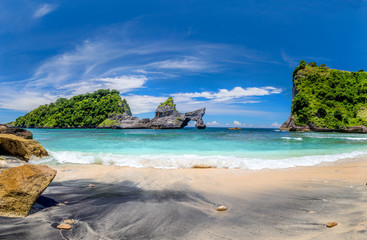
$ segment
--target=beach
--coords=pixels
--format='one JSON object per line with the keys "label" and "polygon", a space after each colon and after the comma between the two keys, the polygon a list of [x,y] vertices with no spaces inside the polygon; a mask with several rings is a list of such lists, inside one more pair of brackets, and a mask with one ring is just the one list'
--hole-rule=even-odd
{"label": "beach", "polygon": [[[52,167],[58,171],[56,178],[41,196],[26,218],[0,218],[0,239],[366,239],[367,223],[367,188],[366,183],[367,157],[361,157],[313,166],[271,170],[219,169],[213,168],[175,169],[134,168],[117,166],[68,164]],[[75,223],[70,230],[59,230],[55,227],[66,219],[74,219]],[[334,221],[338,223],[334,228],[327,228],[325,224]],[[217,211],[217,206],[225,205],[228,211]]]}

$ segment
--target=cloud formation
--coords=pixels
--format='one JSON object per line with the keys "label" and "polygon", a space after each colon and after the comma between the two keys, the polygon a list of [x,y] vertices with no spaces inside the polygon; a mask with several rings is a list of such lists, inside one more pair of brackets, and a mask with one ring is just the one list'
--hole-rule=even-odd
{"label": "cloud formation", "polygon": [[56,10],[58,6],[53,4],[41,4],[38,9],[34,12],[34,18],[41,18],[50,13]]}

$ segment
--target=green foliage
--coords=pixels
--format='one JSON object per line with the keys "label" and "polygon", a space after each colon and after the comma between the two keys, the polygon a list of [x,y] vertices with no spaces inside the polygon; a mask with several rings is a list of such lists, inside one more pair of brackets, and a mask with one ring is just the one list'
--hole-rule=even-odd
{"label": "green foliage", "polygon": [[173,99],[172,97],[169,97],[165,102],[160,104],[159,107],[166,106],[170,106],[175,108],[176,110],[176,104],[174,104]]}
{"label": "green foliage", "polygon": [[107,118],[108,119],[105,119],[102,123],[97,126],[102,127],[108,127],[112,126],[117,125],[117,121],[115,120],[111,120]]}
{"label": "green foliage", "polygon": [[306,65],[306,63],[303,59],[302,61],[301,59],[300,64],[298,67],[297,66],[293,72],[293,77],[296,75],[299,70],[305,69]]}
{"label": "green foliage", "polygon": [[308,64],[302,63],[295,70],[298,77],[294,78],[294,83],[299,92],[293,100],[292,105],[292,113],[295,118],[296,124],[302,126],[307,124],[322,127],[326,127],[332,129],[344,129],[350,126],[367,125],[367,73],[363,72],[351,72],[332,69],[329,69],[323,65],[317,68],[316,64]]}
{"label": "green foliage", "polygon": [[16,126],[27,127],[94,127],[99,125],[107,118],[110,113],[122,113],[126,112],[131,115],[131,112],[129,106],[125,100],[121,100],[118,90],[108,90],[100,89],[100,90],[82,95],[75,96],[70,99],[60,98],[54,103],[42,105],[23,116],[18,118],[15,123]]}

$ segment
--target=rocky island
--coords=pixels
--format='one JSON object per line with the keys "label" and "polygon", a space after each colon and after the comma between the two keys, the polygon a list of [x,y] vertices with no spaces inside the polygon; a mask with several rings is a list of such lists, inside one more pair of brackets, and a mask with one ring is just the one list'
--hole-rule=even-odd
{"label": "rocky island", "polygon": [[362,70],[358,72],[353,72],[331,69],[324,64],[317,66],[315,62],[306,63],[305,61],[301,61],[299,66],[295,68],[293,75],[293,79],[291,115],[281,127],[281,130],[296,131],[312,131],[327,132],[331,131],[346,132],[367,133],[367,73]]}
{"label": "rocky island", "polygon": [[164,102],[159,105],[155,112],[155,117],[152,119],[145,118],[141,119],[132,115],[130,108],[126,100],[121,98],[117,90],[105,90],[101,89],[93,93],[89,93],[82,95],[75,96],[70,99],[60,98],[54,103],[43,105],[37,108],[23,116],[16,119],[14,125],[18,127],[33,128],[103,128],[126,129],[179,129],[185,127],[191,121],[196,121],[195,126],[199,129],[205,129],[206,126],[203,121],[202,118],[205,113],[205,108],[190,112],[184,114],[178,111],[172,97],[170,97]]}

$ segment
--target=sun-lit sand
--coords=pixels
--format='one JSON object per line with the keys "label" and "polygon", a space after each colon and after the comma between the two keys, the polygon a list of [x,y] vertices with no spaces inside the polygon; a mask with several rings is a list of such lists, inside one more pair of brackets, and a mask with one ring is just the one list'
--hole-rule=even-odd
{"label": "sun-lit sand", "polygon": [[[2,233],[19,236],[32,232],[30,239],[53,237],[53,239],[185,239],[367,239],[367,158],[357,158],[311,167],[302,167],[289,169],[253,171],[234,169],[197,168],[193,169],[173,169],[169,170],[145,168],[141,169],[114,166],[92,165],[65,165],[55,168],[58,172],[54,182],[42,195],[60,204],[32,213],[28,218],[7,220],[0,218],[0,229]],[[54,227],[66,219],[75,219],[76,223],[70,231],[60,231]],[[326,224],[335,221],[339,225],[327,229]],[[217,206],[227,206],[227,211],[217,211]],[[14,225],[27,223],[21,228],[15,228]]]}

